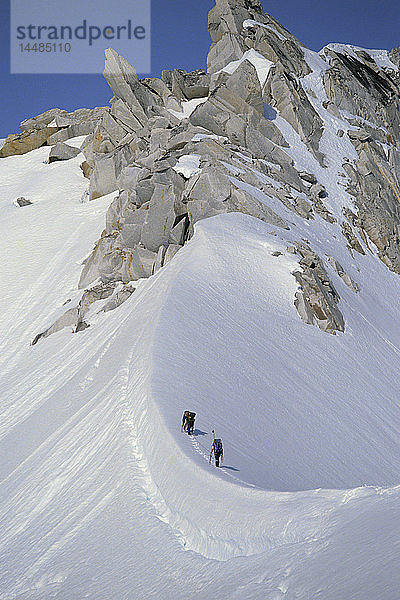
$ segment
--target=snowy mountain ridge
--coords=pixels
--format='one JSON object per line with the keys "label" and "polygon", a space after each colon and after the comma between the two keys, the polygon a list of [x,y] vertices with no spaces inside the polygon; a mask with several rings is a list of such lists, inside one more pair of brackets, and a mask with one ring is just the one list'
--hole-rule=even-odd
{"label": "snowy mountain ridge", "polygon": [[[398,528],[400,414],[398,403],[399,236],[399,54],[331,44],[318,54],[305,48],[254,0],[218,0],[208,19],[212,43],[205,71],[165,71],[161,79],[138,79],[133,68],[112,50],[107,51],[105,76],[114,93],[110,108],[82,109],[70,114],[57,108],[21,123],[22,134],[8,137],[0,152],[2,239],[6,240],[2,274],[1,427],[0,521],[2,526],[0,598],[209,598],[212,593],[228,598],[398,599]],[[219,470],[208,463],[213,428],[225,444],[225,464]],[[185,408],[197,413],[195,436],[190,438],[179,430]]]}

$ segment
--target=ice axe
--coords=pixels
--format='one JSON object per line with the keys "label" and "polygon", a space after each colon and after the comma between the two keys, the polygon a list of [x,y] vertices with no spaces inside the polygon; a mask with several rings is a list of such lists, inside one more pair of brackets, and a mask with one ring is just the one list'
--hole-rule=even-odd
{"label": "ice axe", "polygon": [[[210,453],[209,462],[210,465],[211,463],[211,459],[212,455],[213,445]],[[215,431],[213,430],[212,429],[213,439],[215,442]]]}

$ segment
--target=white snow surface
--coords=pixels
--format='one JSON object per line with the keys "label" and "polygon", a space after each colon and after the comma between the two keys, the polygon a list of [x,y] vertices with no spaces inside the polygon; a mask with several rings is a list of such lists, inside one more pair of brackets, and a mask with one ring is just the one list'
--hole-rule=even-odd
{"label": "white snow surface", "polygon": [[[92,313],[89,329],[75,335],[68,328],[30,347],[30,341],[63,311],[63,302],[80,297],[76,288],[83,262],[103,229],[106,210],[114,194],[81,205],[80,199],[88,184],[78,168],[82,157],[46,165],[49,148],[41,148],[25,155],[0,160],[1,311],[0,396],[0,599],[5,600],[148,599],[205,600],[216,596],[235,600],[398,599],[399,584],[400,416],[398,389],[400,295],[398,278],[372,254],[350,256],[338,227],[316,218],[311,225],[265,194],[263,200],[290,222],[291,230],[277,232],[269,225],[240,213],[221,215],[196,224],[194,236],[169,264],[150,279],[138,282],[136,292],[118,310],[105,314]],[[293,271],[299,269],[298,258],[286,250],[289,242],[308,237],[317,253],[334,255],[362,288],[356,295],[330,269],[329,273],[341,296],[340,307],[346,319],[346,332],[333,337],[301,321],[292,305],[297,286]],[[212,428],[224,441],[225,461],[220,471],[208,463]],[[197,413],[195,436],[180,433],[181,415],[186,408]],[[34,203],[17,209],[12,202],[22,194]],[[247,184],[251,193],[263,194]]]}
{"label": "white snow surface", "polygon": [[262,89],[267,79],[270,70],[274,63],[266,58],[258,52],[252,48],[247,50],[239,60],[229,62],[222,70],[218,72],[226,72],[229,74],[233,74],[243,61],[248,60],[255,67],[260,83]]}
{"label": "white snow surface", "polygon": [[189,117],[196,107],[203,103],[207,100],[207,96],[202,98],[195,98],[191,100],[181,102],[182,112],[179,112],[172,109],[168,109],[170,113],[174,115],[178,119],[182,120]]}
{"label": "white snow surface", "polygon": [[284,36],[279,32],[278,32],[276,28],[270,25],[261,23],[255,20],[250,19],[246,19],[243,23],[243,28],[246,29],[251,28],[256,26],[260,26],[273,32],[276,36],[282,40],[288,39]]}
{"label": "white snow surface", "polygon": [[189,155],[184,155],[179,158],[176,164],[173,168],[176,172],[181,174],[187,179],[194,175],[199,174],[201,170],[199,167],[201,156],[196,154]]}
{"label": "white snow surface", "polygon": [[201,141],[205,139],[215,139],[213,140],[224,141],[229,139],[224,136],[220,136],[215,134],[207,133],[197,133],[193,136],[192,141],[195,141],[193,142]]}

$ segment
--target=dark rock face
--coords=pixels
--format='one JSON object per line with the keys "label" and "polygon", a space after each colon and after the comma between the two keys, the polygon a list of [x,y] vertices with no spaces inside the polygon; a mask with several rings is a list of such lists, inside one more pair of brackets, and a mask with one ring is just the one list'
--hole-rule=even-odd
{"label": "dark rock face", "polygon": [[211,76],[201,69],[187,73],[186,71],[179,69],[172,70],[166,70],[162,72],[162,80],[167,86],[172,94],[179,100],[190,100],[207,96],[210,88]]}
{"label": "dark rock face", "polygon": [[54,162],[68,160],[75,157],[81,153],[79,149],[68,145],[61,142],[57,142],[52,148],[49,155],[49,162],[50,164]]}
{"label": "dark rock face", "polygon": [[327,54],[330,61],[330,68],[326,72],[324,79],[325,90],[330,101],[334,103],[339,110],[345,110],[375,124],[378,127],[383,125],[393,134],[398,136],[400,120],[400,102],[398,86],[389,74],[378,69],[374,61],[351,57],[328,49]]}
{"label": "dark rock face", "polygon": [[[360,157],[355,168],[347,164],[343,165],[350,179],[349,191],[354,197],[357,214],[352,217],[352,225],[357,228],[361,236],[369,238],[375,245],[378,250],[378,255],[385,264],[393,271],[400,273],[400,172],[398,165],[400,160],[399,153],[394,147],[387,157],[381,146],[371,139],[356,140],[352,139]],[[349,238],[350,226],[345,222],[345,234],[351,245],[353,244]],[[359,247],[353,246],[355,250],[360,251]]]}
{"label": "dark rock face", "polygon": [[338,307],[340,297],[329,278],[324,266],[318,255],[311,251],[307,245],[301,243],[297,245],[297,250],[301,257],[300,263],[302,271],[296,271],[294,275],[299,284],[301,289],[296,293],[295,305],[301,318],[308,324],[312,324],[316,323],[320,329],[334,335],[337,331],[344,332],[345,328],[345,324],[343,316]]}

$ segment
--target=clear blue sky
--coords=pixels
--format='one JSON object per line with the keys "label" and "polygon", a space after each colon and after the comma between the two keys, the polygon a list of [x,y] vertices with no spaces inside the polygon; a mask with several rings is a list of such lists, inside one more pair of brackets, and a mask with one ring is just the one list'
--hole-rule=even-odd
{"label": "clear blue sky", "polygon": [[[323,0],[319,2],[308,0],[262,0],[264,10],[276,18],[308,47],[317,50],[330,42],[350,43],[368,48],[390,48],[400,45],[400,0]],[[5,137],[8,133],[17,132],[19,123],[24,119],[56,106],[70,111],[80,107],[106,106],[112,94],[102,76],[92,75],[10,75],[9,60],[9,0],[0,0],[1,101],[0,108],[0,137]],[[207,12],[214,4],[214,0],[152,0],[152,75],[159,76],[163,68],[182,68],[188,70],[205,67],[205,62],[210,42],[207,29]]]}

